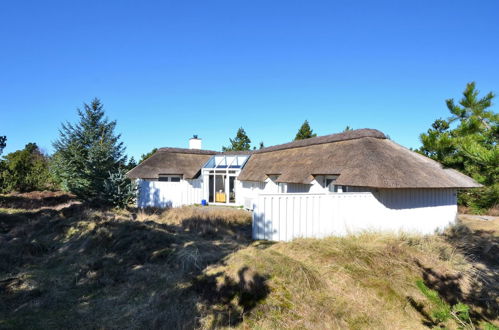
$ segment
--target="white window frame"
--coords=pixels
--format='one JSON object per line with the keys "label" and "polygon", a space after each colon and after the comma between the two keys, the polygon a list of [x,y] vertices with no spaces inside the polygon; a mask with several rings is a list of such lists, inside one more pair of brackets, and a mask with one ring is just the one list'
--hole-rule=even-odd
{"label": "white window frame", "polygon": [[[159,174],[158,177],[158,181],[162,182],[166,182],[177,183],[181,182],[182,178],[180,175],[175,175]],[[175,179],[175,181],[171,180],[174,179]],[[178,178],[178,182],[177,180]]]}

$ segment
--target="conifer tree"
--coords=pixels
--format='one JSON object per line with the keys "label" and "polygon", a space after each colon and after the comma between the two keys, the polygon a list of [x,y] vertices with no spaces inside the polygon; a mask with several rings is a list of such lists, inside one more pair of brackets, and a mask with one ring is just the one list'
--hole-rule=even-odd
{"label": "conifer tree", "polygon": [[113,206],[117,208],[125,208],[136,200],[137,192],[137,187],[135,183],[130,180],[126,177],[124,168],[119,168],[116,172],[112,173],[110,172],[108,178],[104,182],[102,197],[102,199],[105,203]]}
{"label": "conifer tree", "polygon": [[446,119],[437,119],[426,133],[420,135],[422,145],[419,152],[442,163],[444,166],[456,169],[472,177],[480,183],[486,185],[485,188],[474,190],[461,194],[461,202],[477,209],[484,209],[499,204],[499,115],[490,108],[495,95],[491,91],[481,98],[474,82],[467,84],[462,96],[457,105],[453,99],[446,100],[446,104],[451,116]]}
{"label": "conifer tree", "polygon": [[109,178],[109,173],[114,173],[126,163],[125,149],[123,143],[119,141],[120,135],[115,134],[116,121],[109,121],[105,116],[102,103],[96,98],[89,104],[84,104],[83,110],[78,109],[79,120],[76,124],[66,123],[62,124],[59,139],[54,143],[55,153],[53,159],[54,172],[58,177],[63,187],[75,194],[80,198],[87,201],[96,203],[103,202],[102,194],[105,180]]}
{"label": "conifer tree", "polygon": [[222,147],[223,151],[241,151],[250,150],[251,146],[250,147],[251,141],[242,127],[238,129],[236,136],[234,139],[229,139],[230,141],[230,146],[226,147]]}
{"label": "conifer tree", "polygon": [[317,134],[313,133],[313,131],[310,126],[308,120],[305,120],[304,122],[298,131],[296,135],[294,141],[299,140],[306,139],[317,136]]}
{"label": "conifer tree", "polygon": [[141,155],[141,159],[139,160],[139,164],[141,163],[152,156],[158,149],[157,148],[153,148],[150,152]]}
{"label": "conifer tree", "polygon": [[2,154],[3,150],[6,146],[6,140],[7,140],[6,136],[0,136],[0,155]]}

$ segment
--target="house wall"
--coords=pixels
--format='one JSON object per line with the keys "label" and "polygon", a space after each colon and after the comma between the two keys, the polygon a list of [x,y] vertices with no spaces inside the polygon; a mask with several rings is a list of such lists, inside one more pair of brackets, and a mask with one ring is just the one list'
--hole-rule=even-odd
{"label": "house wall", "polygon": [[279,189],[278,185],[270,179],[268,179],[264,182],[260,182],[242,181],[236,180],[236,204],[241,205],[248,209],[252,209],[254,201],[260,193],[278,193]]}
{"label": "house wall", "polygon": [[253,226],[253,238],[260,239],[288,241],[300,237],[313,237],[318,238],[333,235],[343,235],[367,230],[396,232],[400,231],[424,234],[430,234],[442,229],[455,222],[457,211],[456,189],[385,189],[371,192],[364,192],[325,194],[263,194],[254,199]]}
{"label": "house wall", "polygon": [[192,204],[199,204],[203,198],[203,183],[201,179],[191,180],[182,180],[179,182],[171,182],[155,181],[139,179],[137,183],[138,185],[138,191],[137,206],[142,208],[145,207],[153,207],[166,208]]}
{"label": "house wall", "polygon": [[[328,189],[323,186],[323,176],[318,176],[309,184],[281,183],[275,183],[276,177],[271,177],[264,182],[258,182],[240,181],[236,180],[236,204],[241,205],[248,209],[252,209],[253,205],[253,201],[260,194],[289,193],[299,193],[322,194],[328,192]],[[347,187],[347,192],[369,192],[373,189],[362,187]]]}

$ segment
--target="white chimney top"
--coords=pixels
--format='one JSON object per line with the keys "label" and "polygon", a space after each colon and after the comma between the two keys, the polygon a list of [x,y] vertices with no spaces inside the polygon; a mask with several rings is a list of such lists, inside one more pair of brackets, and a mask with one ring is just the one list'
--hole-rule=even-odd
{"label": "white chimney top", "polygon": [[202,139],[198,138],[198,136],[197,135],[193,135],[193,137],[189,139],[189,149],[202,149]]}

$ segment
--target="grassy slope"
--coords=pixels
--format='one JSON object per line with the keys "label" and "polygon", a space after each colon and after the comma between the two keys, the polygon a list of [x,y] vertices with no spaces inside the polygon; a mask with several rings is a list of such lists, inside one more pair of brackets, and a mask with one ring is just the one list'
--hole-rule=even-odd
{"label": "grassy slope", "polygon": [[[251,242],[248,237],[250,229],[249,215],[242,210],[214,208],[184,208],[160,214],[151,214],[89,210],[77,205],[60,211],[48,210],[8,213],[0,211],[0,328],[102,327],[107,328],[154,327],[168,328],[217,327],[244,327],[269,328],[281,327],[304,328],[421,328],[432,325],[431,304],[416,288],[415,281],[420,277],[452,304],[458,300],[473,306],[476,319],[494,320],[498,311],[497,258],[490,256],[499,245],[499,226],[497,222],[483,223],[470,220],[445,236],[421,238],[373,234],[320,240],[306,239],[285,243]],[[469,262],[472,253],[474,263]]]}

